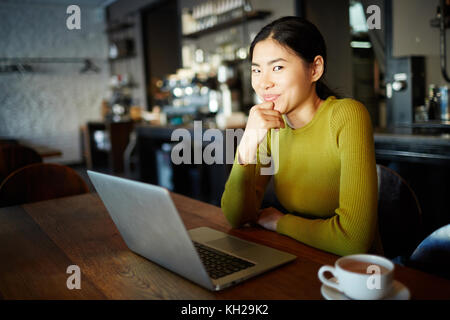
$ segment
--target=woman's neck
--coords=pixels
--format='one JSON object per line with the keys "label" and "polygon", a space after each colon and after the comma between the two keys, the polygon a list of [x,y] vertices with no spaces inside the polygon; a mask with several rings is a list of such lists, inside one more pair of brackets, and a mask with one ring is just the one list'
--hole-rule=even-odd
{"label": "woman's neck", "polygon": [[310,122],[319,108],[323,101],[319,98],[315,92],[303,102],[303,103],[288,113],[286,115],[290,124],[293,126],[293,129],[298,129],[304,126]]}

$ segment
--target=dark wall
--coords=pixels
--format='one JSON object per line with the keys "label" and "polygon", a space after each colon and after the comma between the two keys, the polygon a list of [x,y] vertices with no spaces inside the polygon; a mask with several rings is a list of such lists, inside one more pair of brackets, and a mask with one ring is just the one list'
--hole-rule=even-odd
{"label": "dark wall", "polygon": [[[148,95],[151,95],[151,85],[156,78],[162,79],[169,74],[176,73],[176,70],[182,66],[181,57],[181,30],[180,19],[176,0],[167,0],[142,11],[143,35],[147,80],[148,83],[147,88]],[[148,100],[151,101],[151,96]]]}
{"label": "dark wall", "polygon": [[[126,36],[130,37],[135,41],[136,47],[136,57],[133,59],[123,59],[113,65],[111,71],[113,74],[130,73],[137,85],[134,91],[139,91],[139,100],[142,105],[151,109],[153,103],[152,94],[154,87],[155,79],[160,79],[165,77],[169,74],[173,74],[182,65],[181,58],[181,20],[177,0],[120,0],[113,3],[106,8],[108,24],[113,26],[123,22],[132,23],[136,25]],[[123,38],[124,34],[121,34],[116,37]],[[133,64],[136,60],[140,65]]]}
{"label": "dark wall", "polygon": [[351,40],[349,17],[349,1],[319,0],[313,1],[305,1],[304,6],[304,17],[316,25],[322,34],[325,40],[327,48],[327,70],[325,75],[325,79],[330,88],[342,97],[353,97],[352,54],[349,44]]}
{"label": "dark wall", "polygon": [[108,20],[112,21],[117,20],[121,20],[122,17],[129,14],[140,10],[146,7],[154,5],[164,0],[120,0],[116,1],[109,6],[107,8]]}

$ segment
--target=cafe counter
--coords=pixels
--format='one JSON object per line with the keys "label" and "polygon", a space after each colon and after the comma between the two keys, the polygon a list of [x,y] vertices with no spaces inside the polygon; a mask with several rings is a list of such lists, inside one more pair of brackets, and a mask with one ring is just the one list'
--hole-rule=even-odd
{"label": "cafe counter", "polygon": [[450,165],[450,134],[446,133],[435,133],[429,134],[410,128],[393,128],[389,129],[375,129],[374,135],[376,156],[377,160],[392,161],[396,161],[442,165]]}

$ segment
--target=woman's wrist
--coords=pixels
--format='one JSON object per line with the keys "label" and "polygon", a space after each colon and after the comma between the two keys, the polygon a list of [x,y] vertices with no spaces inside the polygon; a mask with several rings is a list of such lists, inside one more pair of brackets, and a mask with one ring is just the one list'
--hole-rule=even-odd
{"label": "woman's wrist", "polygon": [[272,207],[270,207],[261,210],[257,222],[260,225],[269,230],[277,232],[278,228],[278,223],[280,220],[284,215],[285,214],[276,209]]}
{"label": "woman's wrist", "polygon": [[238,160],[239,164],[243,165],[252,164],[256,163],[256,159],[257,147],[258,147],[257,143],[248,140],[244,133],[244,135],[238,147]]}

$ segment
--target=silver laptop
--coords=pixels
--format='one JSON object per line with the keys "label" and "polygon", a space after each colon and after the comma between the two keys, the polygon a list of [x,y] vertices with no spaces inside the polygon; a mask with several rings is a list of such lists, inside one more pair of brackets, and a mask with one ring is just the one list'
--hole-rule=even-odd
{"label": "silver laptop", "polygon": [[128,247],[134,252],[206,288],[215,291],[223,289],[291,261],[295,260],[296,256],[265,246],[240,239],[207,227],[198,228],[187,231],[167,190],[161,187],[104,174],[88,171],[89,176],[104,204]]}

